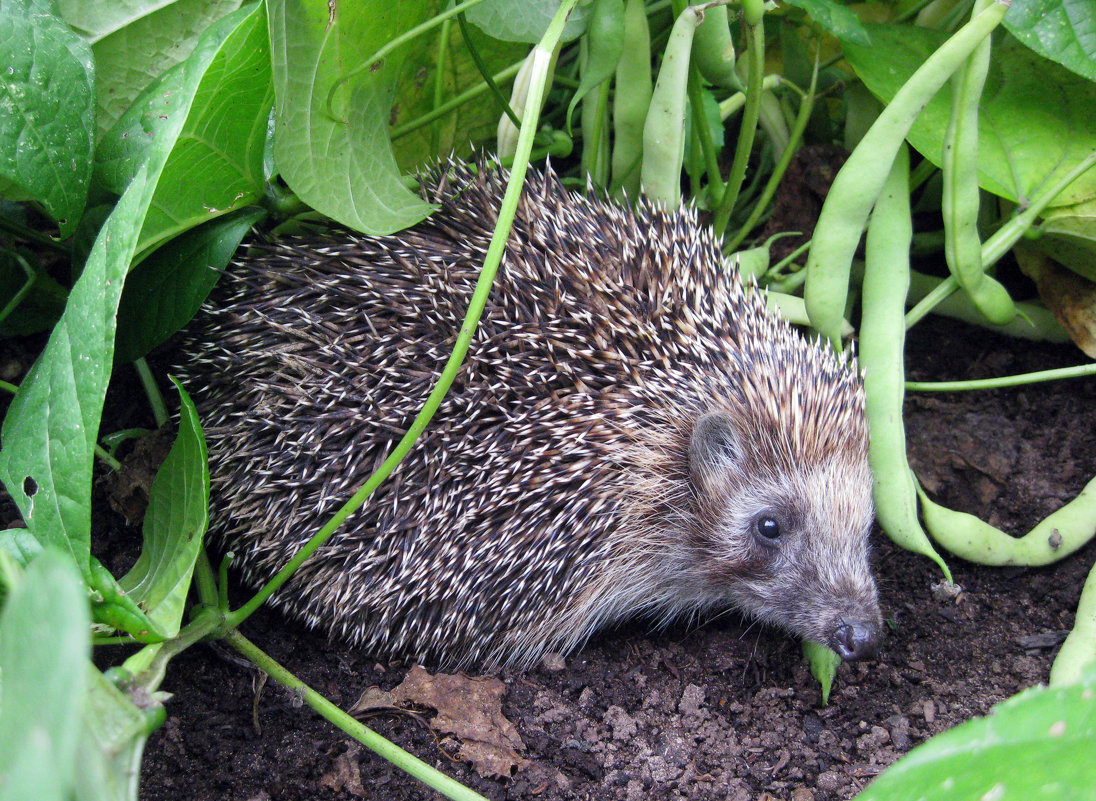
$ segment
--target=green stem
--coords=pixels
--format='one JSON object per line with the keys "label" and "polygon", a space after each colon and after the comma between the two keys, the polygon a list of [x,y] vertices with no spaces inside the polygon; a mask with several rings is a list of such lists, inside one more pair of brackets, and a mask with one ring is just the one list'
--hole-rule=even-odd
{"label": "green stem", "polygon": [[497,104],[505,115],[509,117],[511,121],[516,127],[520,127],[521,122],[489,72],[477,49],[471,39],[471,34],[467,23],[465,14],[462,12],[456,16],[464,43],[483,80],[487,85]]}
{"label": "green stem", "polygon": [[713,222],[713,228],[717,237],[721,237],[728,223],[738,200],[752,150],[760,114],[760,106],[764,68],[765,48],[764,26],[761,19],[750,25],[749,20],[754,14],[747,13],[747,23],[749,28],[750,46],[747,53],[749,69],[747,90],[742,120],[733,163],[720,204]]}
{"label": "green stem", "polygon": [[54,251],[67,255],[71,255],[71,250],[66,246],[46,235],[32,229],[28,228],[5,216],[0,215],[0,230],[6,231],[17,238],[32,242]]}
{"label": "green stem", "polygon": [[801,100],[800,107],[788,143],[767,182],[759,198],[753,203],[752,210],[748,218],[724,249],[733,253],[757,224],[775,193],[790,163],[797,151],[814,106],[818,72],[817,52],[810,85],[806,94]]}
{"label": "green stem", "polygon": [[1085,377],[1096,375],[1096,362],[1069,367],[1053,369],[1009,376],[988,379],[942,382],[929,382],[907,381],[905,385],[906,389],[912,391],[943,392],[994,389],[1025,385],[1054,380]]}
{"label": "green stem", "polygon": [[512,169],[495,228],[473,296],[452,352],[435,386],[407,432],[384,462],[363,485],[270,581],[243,606],[227,615],[227,625],[235,629],[289,579],[299,566],[337,530],[345,520],[359,508],[405,457],[434,415],[456,377],[466,355],[491,289],[494,277],[500,263],[520,199],[547,81],[547,73],[567,15],[578,0],[564,0],[532,55],[539,71],[534,76],[526,102]]}
{"label": "green stem", "polygon": [[158,428],[163,427],[168,420],[168,415],[165,402],[146,360],[143,356],[135,361],[134,365],[149,402],[153,416]]}
{"label": "green stem", "polygon": [[194,577],[200,604],[207,607],[218,608],[225,613],[229,610],[226,597],[222,599],[221,592],[227,592],[224,581],[219,585],[213,573],[212,567],[205,549],[199,548],[198,555],[195,566]]}
{"label": "green stem", "polygon": [[[489,90],[486,82],[482,82],[442,104],[437,106],[429,112],[400,126],[391,129],[390,136],[393,141],[412,133],[442,117]],[[521,69],[521,61],[506,68],[492,76],[496,84],[513,77]]]}
{"label": "green stem", "polygon": [[116,472],[120,470],[122,466],[119,460],[115,458],[100,445],[97,442],[94,446],[94,453],[100,460],[107,464],[110,468]]}
{"label": "green stem", "polygon": [[723,196],[724,187],[718,163],[718,158],[704,112],[703,91],[699,70],[695,63],[690,63],[687,88],[691,108],[693,128],[703,156],[707,175],[709,196],[712,206],[718,206]]}
{"label": "green stem", "polygon": [[364,725],[315,691],[238,632],[232,630],[226,637],[226,641],[240,653],[280,684],[298,693],[311,708],[338,728],[393,764],[449,798],[464,801],[487,801],[483,797],[414,756]]}
{"label": "green stem", "polygon": [[907,330],[915,325],[934,308],[958,289],[959,285],[953,275],[950,275],[938,285],[905,314],[905,322]]}
{"label": "green stem", "polygon": [[[224,617],[214,610],[207,609],[202,611],[171,640],[143,648],[124,663],[123,667],[130,669],[136,674],[135,682],[150,692],[158,688],[165,674],[168,662],[177,655],[199,641],[217,633],[223,628]],[[151,648],[155,651],[145,668],[133,671],[133,665],[144,663]]]}
{"label": "green stem", "polygon": [[1096,151],[1093,151],[1057,182],[1043,192],[1022,212],[1011,219],[982,244],[982,263],[987,268],[995,263],[1019,240],[1047,205],[1066,189],[1072,182],[1096,163]]}
{"label": "green stem", "polygon": [[[439,31],[437,56],[433,82],[433,92],[431,108],[436,109],[444,103],[446,84],[445,78],[449,73],[447,62],[451,37],[452,19],[444,21]],[[440,141],[440,128],[436,126],[431,131],[431,152],[438,152]]]}
{"label": "green stem", "polygon": [[330,111],[333,107],[333,100],[337,91],[357,74],[367,71],[372,71],[388,55],[402,45],[440,25],[447,20],[452,18],[481,3],[484,0],[468,0],[456,5],[389,41],[379,49],[369,58],[334,82],[328,93],[326,107]]}

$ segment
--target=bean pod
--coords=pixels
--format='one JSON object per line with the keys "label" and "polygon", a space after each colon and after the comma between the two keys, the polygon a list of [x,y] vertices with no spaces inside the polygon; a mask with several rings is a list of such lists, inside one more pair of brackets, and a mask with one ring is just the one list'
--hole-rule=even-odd
{"label": "bean pod", "polygon": [[840,321],[844,312],[852,260],[867,219],[888,175],[895,155],[922,109],[979,44],[1001,22],[1008,8],[1007,3],[996,0],[991,7],[977,15],[950,38],[913,74],[884,109],[837,175],[821,211],[807,261],[808,275],[805,290],[807,308],[813,326],[836,347],[840,348]]}
{"label": "bean pod", "polygon": [[908,181],[908,150],[903,145],[898,152],[872,215],[867,234],[860,345],[860,359],[864,369],[867,415],[870,433],[869,458],[873,474],[873,497],[879,522],[892,541],[904,548],[929,557],[936,562],[950,582],[950,571],[933,547],[918,520],[916,484],[907,460],[902,411],[904,388],[903,350],[905,337],[904,306],[909,284],[909,250],[912,234]]}

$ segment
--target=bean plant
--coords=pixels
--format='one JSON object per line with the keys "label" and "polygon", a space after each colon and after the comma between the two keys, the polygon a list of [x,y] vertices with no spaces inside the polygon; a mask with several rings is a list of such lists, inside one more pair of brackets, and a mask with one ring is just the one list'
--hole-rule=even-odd
{"label": "bean plant", "polygon": [[[136,798],[142,747],[163,720],[171,659],[203,638],[226,642],[340,728],[452,799],[479,797],[346,715],[247,640],[238,628],[384,481],[426,428],[462,365],[497,270],[529,163],[549,158],[568,183],[629,202],[692,203],[710,218],[731,265],[767,289],[769,302],[838,350],[857,340],[866,387],[877,510],[882,529],[899,545],[933,559],[950,582],[942,551],[987,565],[1042,565],[1070,556],[1094,535],[1096,479],[1074,500],[1018,539],[932,500],[908,465],[902,416],[905,391],[949,391],[1093,374],[1092,366],[962,385],[906,382],[902,350],[906,331],[932,310],[1026,338],[1066,338],[1047,307],[1010,296],[993,267],[1018,242],[1050,253],[1083,279],[1095,280],[1096,47],[1084,24],[1096,14],[1088,0],[891,0],[854,10],[839,1],[493,0],[346,3],[220,0],[202,4],[92,0],[8,0],[0,4],[1,50],[0,203],[0,334],[44,340],[33,366],[14,386],[2,430],[0,476],[24,523],[0,534],[0,799]],[[140,558],[127,574],[115,577],[91,553],[94,462],[116,470],[118,444],[140,434],[103,417],[104,397],[114,373],[136,369],[159,427],[170,418],[145,355],[186,325],[250,229],[278,230],[324,218],[369,234],[392,234],[423,220],[433,208],[413,190],[417,172],[445,157],[469,158],[474,149],[490,151],[512,170],[496,228],[462,331],[431,395],[391,456],[276,576],[238,609],[227,601],[228,556],[213,566],[203,548],[210,482],[200,421],[183,388],[176,387],[175,442],[151,486]],[[862,798],[1005,798],[1078,797],[1096,782],[1094,762],[1072,758],[1095,739],[1096,589],[1090,576],[1071,632],[1044,687],[1020,693],[989,719],[969,722],[913,751],[864,792]],[[785,170],[804,143],[839,141],[851,146],[808,244],[773,265],[762,228]],[[911,270],[912,196],[938,181],[942,279]],[[837,658],[821,645],[806,644],[812,668],[828,693]],[[108,672],[92,666],[91,649],[127,648]]]}

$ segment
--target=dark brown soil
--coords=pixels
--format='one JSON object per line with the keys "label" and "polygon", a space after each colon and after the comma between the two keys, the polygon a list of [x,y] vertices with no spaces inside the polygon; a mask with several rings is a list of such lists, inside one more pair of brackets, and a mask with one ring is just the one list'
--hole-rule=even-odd
{"label": "dark brown soil", "polygon": [[[639,626],[603,635],[557,668],[501,675],[508,688],[504,712],[520,731],[528,764],[509,780],[484,779],[446,755],[429,729],[413,716],[374,716],[367,724],[491,799],[847,799],[917,743],[1046,678],[1059,642],[1071,625],[1081,585],[1096,556],[1092,544],[1057,566],[1041,569],[991,569],[949,560],[963,594],[944,600],[932,592],[941,575],[930,561],[893,547],[880,533],[875,557],[890,634],[877,660],[840,667],[830,706],[820,707],[820,691],[803,664],[798,643],[729,615],[698,628],[678,628],[651,634]],[[147,744],[141,795],[146,800],[435,799],[436,794],[344,736],[285,691],[220,649],[199,645],[172,661],[163,688],[174,693],[165,726]],[[1096,472],[1096,381],[1086,380],[977,393],[916,395],[907,404],[907,424],[915,467],[938,499],[1019,534],[1076,494]],[[918,327],[908,349],[915,379],[981,378],[1077,363],[1084,358],[1070,347],[1020,344],[970,328],[931,320]],[[244,633],[314,688],[345,709],[373,684],[388,689],[403,680],[407,666],[382,666],[264,610],[245,624]]]}

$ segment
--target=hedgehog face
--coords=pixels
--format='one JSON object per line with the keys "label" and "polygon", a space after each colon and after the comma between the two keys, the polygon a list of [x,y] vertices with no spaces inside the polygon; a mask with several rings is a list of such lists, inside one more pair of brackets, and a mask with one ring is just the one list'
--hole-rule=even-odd
{"label": "hedgehog face", "polygon": [[690,442],[689,470],[698,505],[696,544],[702,552],[700,581],[710,604],[730,603],[744,611],[808,639],[827,645],[848,661],[872,655],[879,639],[881,619],[875,582],[870,571],[868,538],[872,521],[871,472],[859,448],[842,449],[819,461],[773,465],[773,449],[749,447],[754,438],[743,436],[732,415],[716,411],[698,419]]}

